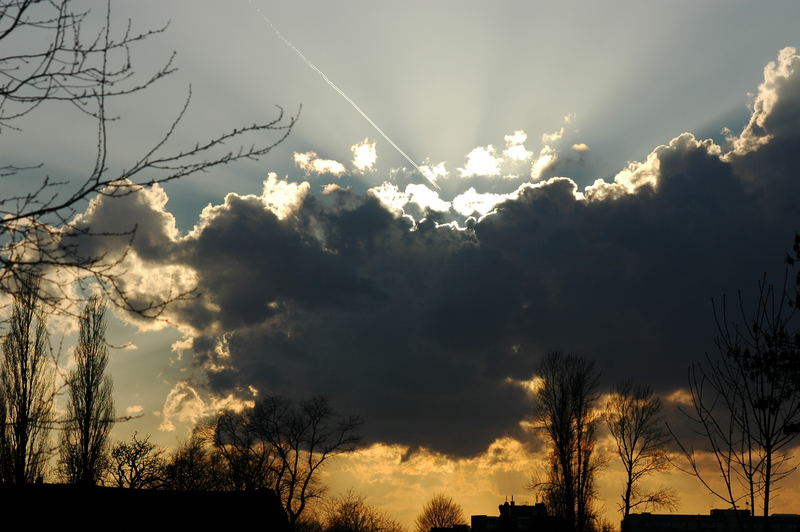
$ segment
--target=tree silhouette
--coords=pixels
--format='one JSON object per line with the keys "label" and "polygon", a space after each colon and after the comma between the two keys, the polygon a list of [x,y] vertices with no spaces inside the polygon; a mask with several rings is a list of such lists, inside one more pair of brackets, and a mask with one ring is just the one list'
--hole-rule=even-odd
{"label": "tree silhouette", "polygon": [[165,462],[163,456],[164,450],[149,441],[149,436],[142,440],[138,438],[138,433],[134,432],[130,442],[117,442],[110,451],[110,459],[109,474],[114,485],[121,488],[140,489],[157,488],[163,484]]}
{"label": "tree silhouette", "polygon": [[0,365],[0,441],[0,476],[3,482],[20,485],[32,483],[42,476],[48,453],[47,440],[52,421],[53,398],[55,393],[53,364],[48,357],[48,338],[45,319],[39,307],[38,282],[37,278],[30,278],[26,280],[27,290],[15,294],[8,331],[2,343],[2,361]]}
{"label": "tree silhouette", "polygon": [[416,532],[430,532],[431,528],[435,527],[448,528],[457,524],[462,524],[466,522],[464,515],[463,508],[450,497],[441,493],[437,493],[429,500],[424,505],[422,511],[415,520]]}
{"label": "tree silhouette", "polygon": [[176,179],[238,161],[261,158],[288,135],[297,117],[285,118],[281,108],[274,119],[233,129],[177,150],[166,149],[187,111],[192,90],[166,130],[156,134],[150,147],[126,162],[113,160],[111,122],[120,119],[108,111],[110,103],[145,90],[176,71],[173,53],[159,66],[146,73],[137,71],[131,58],[134,50],[164,32],[167,26],[136,32],[130,22],[118,32],[112,30],[111,0],[106,1],[103,17],[90,7],[74,8],[71,0],[0,0],[0,135],[16,135],[26,124],[25,117],[61,106],[75,111],[75,120],[89,120],[97,133],[86,140],[96,153],[83,178],[54,180],[44,173],[43,165],[7,160],[0,167],[0,178],[28,185],[15,194],[0,197],[0,290],[10,293],[29,292],[27,272],[36,270],[44,279],[45,289],[36,295],[55,309],[85,291],[71,291],[73,283],[95,283],[114,305],[150,318],[158,316],[169,302],[189,296],[191,291],[175,292],[161,299],[134,300],[120,281],[120,265],[127,253],[112,255],[87,251],[86,240],[112,238],[131,242],[135,236],[135,227],[113,234],[77,224],[75,215],[98,195],[117,197],[131,194],[144,187]]}
{"label": "tree silhouette", "polygon": [[207,445],[207,439],[202,433],[202,427],[194,430],[189,438],[177,447],[164,465],[164,485],[169,489],[185,491],[210,491],[215,490],[238,489],[231,485],[229,473],[221,456]]}
{"label": "tree silhouette", "polygon": [[226,412],[220,415],[211,426],[206,429],[210,433],[210,438],[219,456],[226,466],[228,479],[233,489],[240,490],[252,490],[274,487],[277,479],[277,473],[281,464],[280,455],[272,445],[260,438],[249,411],[243,412]]}
{"label": "tree silhouette", "polygon": [[252,430],[264,444],[268,445],[275,454],[273,488],[280,498],[288,517],[290,526],[294,528],[310,501],[320,496],[323,490],[317,475],[326,461],[334,456],[352,451],[360,439],[356,432],[362,421],[356,416],[339,417],[333,410],[326,397],[318,396],[297,405],[284,397],[269,397],[256,403],[255,408],[249,413]]}
{"label": "tree silhouette", "polygon": [[108,435],[115,421],[111,379],[105,372],[108,362],[108,350],[105,338],[106,326],[104,302],[97,296],[88,299],[81,316],[78,342],[74,350],[75,366],[67,378],[67,416],[63,428],[59,464],[60,473],[68,482],[94,486],[101,478],[105,467]]}
{"label": "tree silhouette", "polygon": [[534,487],[540,491],[554,515],[564,521],[567,530],[581,532],[589,530],[595,517],[592,505],[595,494],[595,475],[601,463],[595,455],[596,430],[599,420],[593,409],[598,397],[597,388],[599,377],[592,362],[579,355],[551,352],[545,356],[540,365],[539,372],[541,384],[535,394],[535,417],[544,432],[550,446],[550,469],[547,481],[537,483]]}
{"label": "tree silhouette", "polygon": [[351,490],[344,494],[330,498],[325,505],[324,514],[324,531],[329,532],[402,532],[403,528],[398,522],[368,504],[365,497]]}
{"label": "tree silhouette", "polygon": [[[725,300],[714,308],[717,327],[717,357],[707,355],[705,363],[692,365],[688,373],[692,404],[685,412],[706,444],[700,450],[714,457],[719,475],[709,475],[701,469],[696,448],[675,436],[685,459],[684,470],[697,477],[710,492],[734,508],[747,504],[755,512],[758,507],[765,519],[764,531],[769,529],[769,509],[775,486],[797,468],[791,461],[790,448],[800,432],[800,383],[798,367],[800,351],[797,309],[787,270],[782,288],[777,289],[763,279],[758,285],[757,296],[749,308],[740,292],[734,317],[729,315]],[[715,477],[722,480],[721,486],[714,481]]]}
{"label": "tree silhouette", "polygon": [[643,478],[653,473],[667,470],[671,466],[667,447],[670,440],[668,432],[662,427],[664,422],[661,412],[661,401],[648,386],[634,386],[631,381],[626,381],[615,389],[607,402],[605,414],[606,423],[617,447],[617,453],[623,465],[626,475],[625,487],[621,499],[620,510],[623,516],[623,523],[633,509],[653,507],[675,508],[677,501],[677,497],[674,491],[667,488],[643,492],[641,485]]}

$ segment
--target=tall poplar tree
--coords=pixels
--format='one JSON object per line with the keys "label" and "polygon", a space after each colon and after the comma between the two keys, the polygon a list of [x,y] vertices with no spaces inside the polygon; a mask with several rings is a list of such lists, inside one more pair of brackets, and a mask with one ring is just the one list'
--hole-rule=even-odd
{"label": "tall poplar tree", "polygon": [[36,276],[26,275],[21,289],[16,291],[8,329],[2,342],[2,359],[0,363],[0,436],[0,480],[18,485],[33,483],[42,476],[48,453],[47,438],[51,427],[54,393],[54,378],[53,365],[48,356],[48,337],[45,320],[40,308],[39,281]]}
{"label": "tall poplar tree", "polygon": [[105,304],[97,297],[92,297],[88,301],[80,318],[80,329],[78,343],[74,352],[75,368],[71,371],[67,381],[68,392],[67,417],[64,428],[60,450],[59,470],[67,482],[88,485],[93,485],[97,483],[105,467],[105,455],[109,433],[114,423],[114,410],[111,378],[105,374],[108,362],[108,350],[105,338],[106,331]]}

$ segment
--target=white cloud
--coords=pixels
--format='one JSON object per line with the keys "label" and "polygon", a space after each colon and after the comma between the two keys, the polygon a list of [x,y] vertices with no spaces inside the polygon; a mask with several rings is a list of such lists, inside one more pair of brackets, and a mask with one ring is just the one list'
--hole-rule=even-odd
{"label": "white cloud", "polygon": [[565,126],[573,123],[576,117],[575,113],[571,113],[564,116],[562,120],[562,127],[558,130],[554,132],[550,133],[546,133],[542,135],[542,144],[551,144],[560,140],[564,137],[566,131]]}
{"label": "white cloud", "polygon": [[267,179],[263,183],[263,189],[261,198],[267,208],[275,214],[280,219],[285,219],[300,206],[307,195],[310,187],[309,182],[294,183],[287,180],[278,178],[277,174],[270,172]]}
{"label": "white cloud", "polygon": [[764,69],[764,80],[759,86],[758,93],[753,102],[753,112],[748,123],[738,138],[733,141],[733,153],[740,155],[756,150],[761,146],[769,142],[774,136],[774,132],[769,123],[774,114],[775,107],[787,91],[784,87],[791,82],[796,72],[800,71],[800,57],[795,48],[787,47],[779,51],[777,62],[771,60]]}
{"label": "white cloud", "polygon": [[515,130],[512,134],[504,136],[504,139],[507,145],[507,146],[523,144],[526,142],[528,135],[524,130]]}
{"label": "white cloud", "polygon": [[200,419],[205,413],[205,404],[195,389],[185,382],[178,382],[168,394],[166,398],[162,411],[163,418],[159,430],[171,432],[175,430],[175,426],[173,420],[194,423]]}
{"label": "white cloud", "polygon": [[373,170],[377,159],[376,142],[370,142],[368,138],[365,138],[364,140],[351,146],[351,151],[353,154],[353,158],[352,162],[355,168],[362,172]]}
{"label": "white cloud", "polygon": [[440,212],[447,212],[450,208],[450,203],[441,199],[438,193],[423,184],[409,184],[406,188],[406,194],[408,195],[410,203],[416,203],[422,210],[429,209]]}
{"label": "white cloud", "polygon": [[496,176],[500,174],[500,162],[497,158],[495,149],[493,145],[489,145],[484,147],[480,146],[473,149],[467,156],[467,162],[463,168],[459,168],[460,177],[487,176]]}
{"label": "white cloud", "polygon": [[[162,411],[162,422],[158,429],[162,431],[171,432],[176,429],[175,422],[195,424],[202,418],[208,415],[227,410],[231,410],[239,412],[246,408],[254,406],[254,400],[238,398],[231,393],[224,397],[211,397],[207,400],[203,399],[198,391],[191,385],[185,381],[179,381],[173,388],[166,397]],[[254,395],[255,388],[251,388],[247,393]]]}
{"label": "white cloud", "polygon": [[523,130],[516,130],[513,134],[505,136],[506,146],[507,146],[503,153],[506,158],[516,161],[523,161],[528,159],[533,156],[533,152],[527,150],[524,144],[527,139],[527,133]]}
{"label": "white cloud", "polygon": [[528,159],[532,157],[533,152],[526,149],[525,146],[520,144],[521,145],[513,145],[508,147],[504,152],[505,157],[517,161],[523,161]]}
{"label": "white cloud", "polygon": [[591,185],[585,187],[584,193],[587,200],[591,202],[600,202],[608,200],[615,200],[629,193],[628,189],[623,185],[619,183],[608,183],[602,179],[598,179]]}
{"label": "white cloud", "polygon": [[435,165],[421,165],[419,168],[420,171],[427,180],[436,185],[437,180],[443,178],[447,177],[448,173],[446,167],[446,162],[441,162]]}
{"label": "white cloud", "polygon": [[542,144],[550,144],[557,141],[561,140],[563,137],[566,129],[562,126],[559,130],[552,133],[546,133],[542,135]]}
{"label": "white cloud", "polygon": [[587,144],[583,143],[576,143],[571,146],[572,151],[573,150],[579,152],[585,152],[589,151],[589,147]]}
{"label": "white cloud", "polygon": [[483,216],[489,214],[494,210],[496,206],[505,201],[516,198],[523,189],[530,185],[524,184],[516,190],[507,194],[487,193],[482,193],[478,192],[472,187],[455,197],[452,202],[453,209],[460,214],[466,217],[476,214]]}
{"label": "white cloud", "polygon": [[716,145],[711,139],[698,140],[690,133],[685,133],[673,138],[668,145],[659,146],[649,153],[644,162],[629,162],[626,168],[616,174],[611,184],[599,178],[591,185],[586,187],[584,192],[587,199],[591,201],[602,201],[608,199],[616,199],[627,194],[635,194],[641,187],[649,186],[655,189],[659,186],[659,181],[662,176],[661,159],[662,154],[669,151],[684,153],[700,150],[710,157],[722,158],[720,146]]}
{"label": "white cloud", "polygon": [[557,160],[557,150],[546,144],[541,150],[536,160],[532,163],[530,176],[533,180],[536,181],[541,180],[543,172],[550,168]]}
{"label": "white cloud", "polygon": [[404,207],[411,203],[415,204],[422,210],[429,209],[440,212],[447,212],[450,208],[450,203],[441,199],[438,193],[423,184],[408,184],[405,191],[401,191],[399,187],[387,182],[385,182],[380,185],[369,189],[367,192],[374,196],[389,210],[399,216],[404,214]]}
{"label": "white cloud", "polygon": [[[171,300],[178,294],[189,294],[197,285],[198,279],[196,271],[190,267],[179,264],[161,264],[144,260],[134,252],[126,254],[125,260],[115,266],[115,271],[120,272],[120,276],[117,282],[120,288],[125,294],[128,301],[136,308],[157,308],[165,302]],[[110,307],[115,315],[125,322],[135,324],[140,331],[155,331],[173,325],[163,320],[146,319],[136,314],[125,312],[120,305]],[[168,315],[182,302],[173,300],[164,310]]]}
{"label": "white cloud", "polygon": [[345,166],[335,160],[324,159],[318,158],[316,152],[310,151],[305,153],[295,152],[293,157],[296,165],[304,171],[306,175],[332,174],[338,177],[342,175],[346,172]]}
{"label": "white cloud", "polygon": [[385,182],[378,186],[370,188],[367,192],[378,199],[387,209],[399,216],[403,213],[403,207],[409,202],[409,193],[400,191],[399,187],[389,182]]}
{"label": "white cloud", "polygon": [[337,191],[346,191],[352,189],[348,185],[347,187],[343,187],[335,183],[330,183],[322,186],[322,195],[329,195]]}
{"label": "white cloud", "polygon": [[644,162],[630,162],[627,167],[618,173],[614,178],[614,182],[623,186],[630,193],[643,186],[648,185],[656,187],[660,173],[660,162],[657,151],[654,151],[649,154]]}
{"label": "white cloud", "polygon": [[144,411],[144,407],[141,405],[130,405],[132,406],[128,406],[125,410],[126,415],[131,416],[140,414]]}

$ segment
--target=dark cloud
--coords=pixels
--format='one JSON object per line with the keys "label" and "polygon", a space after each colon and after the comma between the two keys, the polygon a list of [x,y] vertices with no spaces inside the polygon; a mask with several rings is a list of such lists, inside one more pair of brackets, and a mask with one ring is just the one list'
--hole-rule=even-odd
{"label": "dark cloud", "polygon": [[[163,243],[155,223],[135,250],[145,259],[181,264],[196,270],[200,299],[172,307],[172,318],[195,329],[192,351],[212,390],[223,394],[247,384],[265,392],[299,397],[327,392],[339,408],[363,415],[367,439],[395,442],[461,455],[482,451],[496,437],[516,434],[530,407],[522,388],[512,381],[530,379],[542,354],[554,349],[579,352],[596,360],[608,384],[630,376],[666,392],[686,385],[686,367],[711,347],[715,331],[710,298],[737,293],[752,294],[764,271],[776,279],[800,219],[798,208],[800,173],[800,72],[797,55],[783,51],[756,99],[754,119],[728,152],[687,133],[656,149],[646,162],[629,167],[614,183],[598,184],[581,196],[572,180],[560,177],[522,189],[518,198],[501,204],[496,211],[464,231],[429,220],[419,223],[392,214],[372,196],[341,189],[318,197],[299,189],[279,198],[229,195],[223,205],[207,209],[200,224],[188,236]],[[163,217],[163,205],[153,204],[150,214]],[[282,201],[292,209],[273,208]]]}

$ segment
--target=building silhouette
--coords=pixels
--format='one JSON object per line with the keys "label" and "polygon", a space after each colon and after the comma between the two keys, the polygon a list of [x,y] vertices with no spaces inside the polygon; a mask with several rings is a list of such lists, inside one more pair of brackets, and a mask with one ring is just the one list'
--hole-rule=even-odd
{"label": "building silhouette", "polygon": [[[760,532],[764,530],[764,518],[760,516],[751,516],[750,510],[714,509],[707,515],[660,514],[643,513],[630,515],[622,522],[622,531],[627,532],[663,532],[686,531],[721,532]],[[772,514],[769,519],[769,532],[800,532],[800,515],[794,514]]]}
{"label": "building silhouette", "polygon": [[471,532],[549,532],[559,530],[561,522],[555,517],[549,516],[546,507],[542,502],[534,505],[518,505],[512,500],[499,506],[499,516],[475,515],[471,516]]}

